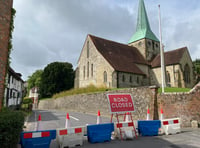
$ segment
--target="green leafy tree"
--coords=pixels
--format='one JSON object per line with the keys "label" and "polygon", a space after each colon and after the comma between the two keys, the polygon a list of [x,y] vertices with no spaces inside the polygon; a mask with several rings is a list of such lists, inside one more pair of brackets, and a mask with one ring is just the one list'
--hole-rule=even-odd
{"label": "green leafy tree", "polygon": [[74,72],[72,64],[67,62],[53,62],[46,66],[42,74],[41,80],[41,84],[39,88],[39,92],[42,98],[43,97],[51,97],[53,94],[58,93],[65,90],[69,90],[69,89],[73,88],[74,82]]}
{"label": "green leafy tree", "polygon": [[39,87],[41,82],[41,78],[43,71],[44,70],[36,70],[30,77],[29,75],[27,82],[28,80],[28,92],[31,88],[35,87]]}
{"label": "green leafy tree", "polygon": [[200,59],[195,59],[197,60],[193,61],[194,68],[194,72],[196,76],[196,82],[198,83],[200,80]]}
{"label": "green leafy tree", "polygon": [[200,59],[195,59],[197,60],[193,61],[194,66],[194,70],[196,74],[200,74]]}

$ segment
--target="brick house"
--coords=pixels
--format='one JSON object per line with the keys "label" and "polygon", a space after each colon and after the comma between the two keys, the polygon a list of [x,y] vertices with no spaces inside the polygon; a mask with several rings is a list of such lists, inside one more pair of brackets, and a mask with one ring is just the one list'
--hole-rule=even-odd
{"label": "brick house", "polygon": [[[160,42],[151,29],[143,0],[140,0],[139,3],[138,15],[136,31],[127,44],[123,44],[91,35],[87,35],[86,39],[84,44],[78,61],[78,65],[76,69],[75,82],[75,88],[85,87],[89,85],[102,86],[117,88],[133,87],[142,86],[157,85],[161,85],[161,78],[160,55]],[[165,60],[165,64],[166,82],[168,86],[175,87],[190,87],[194,86],[194,81],[193,66],[191,58],[187,47],[183,47],[183,48],[172,50],[164,53]]]}

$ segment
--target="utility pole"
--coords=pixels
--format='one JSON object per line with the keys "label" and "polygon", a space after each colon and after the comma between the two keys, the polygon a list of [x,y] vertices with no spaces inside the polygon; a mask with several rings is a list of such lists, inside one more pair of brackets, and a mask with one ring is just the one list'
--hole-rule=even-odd
{"label": "utility pole", "polygon": [[163,47],[164,48],[162,44],[162,35],[161,20],[160,5],[158,5],[159,11],[159,26],[160,40],[160,50],[161,64],[161,78],[162,92],[163,94],[165,91],[164,89],[166,85],[165,72],[165,68],[164,57],[164,53],[163,49],[164,51]]}

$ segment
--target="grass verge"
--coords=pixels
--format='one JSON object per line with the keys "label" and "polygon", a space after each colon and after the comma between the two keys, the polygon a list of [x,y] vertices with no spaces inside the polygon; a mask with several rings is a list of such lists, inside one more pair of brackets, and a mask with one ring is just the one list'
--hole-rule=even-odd
{"label": "grass verge", "polygon": [[[179,88],[171,87],[167,87],[163,90],[165,90],[165,92],[188,92],[192,89],[188,88]],[[159,88],[158,91],[160,94],[162,92],[162,88]]]}
{"label": "grass verge", "polygon": [[61,92],[56,94],[54,94],[52,98],[58,98],[66,96],[74,95],[79,94],[86,94],[90,93],[103,92],[110,90],[111,90],[110,88],[102,87],[96,87],[92,85],[89,86],[84,88],[73,89],[66,91]]}

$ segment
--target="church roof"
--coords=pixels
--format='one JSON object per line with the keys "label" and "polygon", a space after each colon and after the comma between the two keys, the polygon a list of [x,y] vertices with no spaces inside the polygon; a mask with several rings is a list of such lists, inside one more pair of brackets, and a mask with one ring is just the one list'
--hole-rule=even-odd
{"label": "church roof", "polygon": [[131,43],[141,39],[146,38],[156,41],[158,41],[159,43],[159,41],[152,31],[149,24],[148,17],[146,12],[145,5],[143,0],[140,0],[139,3],[138,15],[137,22],[136,32],[135,33],[132,37],[128,43]]}
{"label": "church roof", "polygon": [[147,65],[146,61],[145,60],[136,48],[123,44],[108,40],[102,38],[96,37],[92,35],[89,35],[94,44],[96,48],[101,54],[109,63],[116,71],[126,72],[130,73],[139,74],[145,75],[145,73],[140,70],[137,66],[136,64],[143,64]]}
{"label": "church roof", "polygon": [[[185,51],[187,51],[187,47],[182,47],[184,48],[180,48],[175,50],[169,51],[164,53],[164,58],[166,67],[168,65],[170,65],[179,64],[182,57]],[[152,62],[152,64],[151,64],[153,68],[158,67],[160,67],[161,63],[160,65],[160,54],[156,56]]]}

